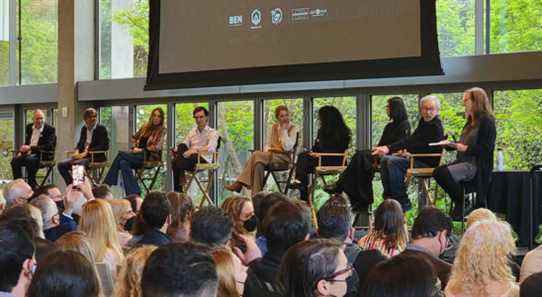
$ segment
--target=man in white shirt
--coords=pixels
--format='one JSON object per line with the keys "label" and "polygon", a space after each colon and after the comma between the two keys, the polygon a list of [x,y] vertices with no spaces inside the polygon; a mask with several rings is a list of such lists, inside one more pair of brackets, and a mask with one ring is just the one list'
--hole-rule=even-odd
{"label": "man in white shirt", "polygon": [[17,153],[11,162],[12,171],[14,180],[22,177],[22,167],[26,167],[28,179],[28,184],[33,188],[37,188],[36,174],[40,165],[40,158],[45,161],[53,159],[56,142],[55,128],[45,123],[45,116],[43,111],[39,109],[35,109],[33,117],[33,123],[27,124],[25,131],[25,142],[19,149]]}
{"label": "man in white shirt", "polygon": [[186,182],[185,171],[193,171],[197,162],[198,152],[200,155],[200,162],[207,162],[211,160],[211,154],[216,151],[219,136],[216,130],[208,126],[208,116],[209,112],[203,107],[199,106],[194,109],[193,114],[196,124],[188,134],[183,142],[179,144],[175,150],[176,154],[173,164],[174,190],[177,192],[183,192]]}

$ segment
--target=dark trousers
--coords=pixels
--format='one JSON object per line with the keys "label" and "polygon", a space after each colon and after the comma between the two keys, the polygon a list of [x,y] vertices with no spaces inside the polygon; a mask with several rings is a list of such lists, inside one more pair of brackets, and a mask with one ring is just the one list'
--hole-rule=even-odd
{"label": "dark trousers", "polygon": [[144,158],[144,152],[136,153],[121,151],[119,151],[112,164],[104,180],[104,183],[110,186],[118,184],[118,177],[120,172],[122,176],[125,193],[127,196],[133,194],[142,194],[138,183],[133,171],[134,169],[138,169],[143,166]]}
{"label": "dark trousers", "polygon": [[90,160],[86,158],[80,159],[76,159],[70,158],[58,163],[57,166],[59,172],[62,177],[67,185],[73,184],[73,180],[71,175],[72,165],[82,165],[86,167],[87,167],[90,162]]}
{"label": "dark trousers", "polygon": [[456,182],[452,176],[448,168],[448,165],[442,165],[444,166],[437,167],[433,173],[433,176],[435,180],[439,185],[450,197],[454,203],[454,205],[458,205],[463,197],[463,191],[460,183]]}
{"label": "dark trousers", "polygon": [[26,168],[28,179],[28,183],[33,189],[38,185],[36,179],[36,174],[39,168],[40,160],[39,156],[36,154],[30,154],[28,155],[23,155],[13,158],[11,162],[12,172],[14,179],[22,178],[22,167]]}
{"label": "dark trousers", "polygon": [[309,152],[299,153],[297,160],[295,175],[296,179],[302,183],[299,188],[300,194],[300,199],[307,201],[308,199],[308,179],[310,174],[315,172],[315,168],[318,164],[318,159],[313,157],[309,155]]}
{"label": "dark trousers", "polygon": [[[185,177],[185,171],[194,171],[197,161],[197,154],[194,154],[187,158],[184,157],[183,154],[185,152],[189,149],[184,143],[178,144],[177,150],[176,157],[173,161],[172,168],[173,172],[174,184],[174,192],[182,192],[187,189],[182,188],[186,180]],[[206,159],[200,158],[200,163],[206,163]]]}

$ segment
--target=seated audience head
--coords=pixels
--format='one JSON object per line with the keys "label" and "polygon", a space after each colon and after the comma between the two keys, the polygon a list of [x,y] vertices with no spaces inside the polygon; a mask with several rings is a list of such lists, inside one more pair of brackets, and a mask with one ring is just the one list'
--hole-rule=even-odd
{"label": "seated audience head", "polygon": [[132,210],[131,206],[129,201],[125,199],[115,199],[111,200],[106,200],[110,205],[112,209],[115,220],[118,230],[125,231],[130,231],[134,220],[136,215]]}
{"label": "seated audience head", "polygon": [[54,202],[62,201],[62,194],[58,186],[51,184],[47,185],[45,185],[39,188],[37,193],[35,194],[42,195],[46,195],[50,197]]}
{"label": "seated audience head", "polygon": [[190,240],[190,232],[192,215],[194,211],[194,207],[191,198],[185,194],[181,194],[176,192],[170,192],[166,195],[171,207],[171,225],[170,223],[167,230],[167,234],[171,237],[174,242],[184,242]]}
{"label": "seated audience head", "polygon": [[432,254],[437,257],[447,249],[449,242],[449,237],[452,233],[452,219],[436,207],[425,207],[418,215],[414,221],[412,228],[412,240],[413,244],[422,246]]}
{"label": "seated audience head", "polygon": [[347,288],[346,279],[352,274],[352,268],[348,265],[346,257],[339,242],[331,240],[317,239],[300,242],[289,248],[282,260],[280,271],[279,278],[284,287],[285,292],[284,296],[295,297],[306,297],[329,296],[343,297],[347,292]]}
{"label": "seated audience head", "polygon": [[155,229],[159,229],[163,228],[168,221],[170,217],[171,211],[171,207],[167,199],[165,194],[161,192],[150,192],[144,199],[140,210],[139,215],[143,222],[146,228]]}
{"label": "seated audience head", "polygon": [[285,253],[287,249],[299,242],[308,238],[309,234],[309,225],[307,219],[305,218],[301,209],[293,203],[288,201],[277,203],[277,204],[270,209],[263,222],[263,233],[267,240],[269,252],[277,255],[281,255]]}
{"label": "seated audience head", "polygon": [[88,108],[84,110],[83,115],[83,119],[88,128],[89,127],[90,127],[97,123],[97,113],[96,109],[92,108]]}
{"label": "seated audience head", "polygon": [[122,255],[122,251],[120,245],[115,220],[109,203],[101,199],[94,199],[96,200],[91,200],[84,204],[81,219],[79,226],[79,230],[84,232],[90,241],[95,253],[97,262],[102,262],[107,254],[110,250],[114,251],[118,255]]}
{"label": "seated audience head", "polygon": [[522,282],[520,286],[520,297],[538,297],[542,296],[542,272],[540,272],[531,275]]}
{"label": "seated audience head", "polygon": [[38,208],[41,212],[43,219],[43,230],[47,230],[55,227],[60,224],[60,219],[58,209],[56,204],[48,195],[41,194],[36,198],[31,201],[30,204]]}
{"label": "seated audience head", "polygon": [[27,297],[50,297],[67,296],[90,297],[100,297],[100,284],[95,267],[82,255],[76,252],[70,251],[58,251],[48,256],[38,267],[28,290]]}
{"label": "seated audience head", "polygon": [[106,184],[100,184],[92,189],[93,196],[97,199],[103,199],[110,200],[114,199],[114,198],[109,186]]}
{"label": "seated audience head", "polygon": [[[4,211],[0,217],[0,222],[8,222],[19,225],[30,236],[33,241],[37,238],[44,238],[40,236],[44,233],[40,229],[41,224],[38,224],[38,220],[33,217],[31,207],[28,203],[23,205],[18,205]],[[34,214],[36,213],[34,210]]]}
{"label": "seated audience head", "polygon": [[402,98],[397,96],[393,96],[395,97],[390,97],[387,101],[386,109],[389,117],[394,123],[399,123],[408,120],[408,114],[406,108],[406,107]]}
{"label": "seated audience head", "polygon": [[484,208],[480,208],[473,210],[467,217],[466,224],[466,228],[467,228],[471,226],[475,223],[479,221],[486,220],[493,221],[497,221],[497,217],[496,216],[491,210]]}
{"label": "seated audience head", "polygon": [[363,296],[368,297],[430,297],[437,296],[439,289],[436,285],[437,281],[436,273],[431,263],[423,257],[416,255],[400,254],[378,264],[371,270],[365,283],[362,288]]}
{"label": "seated audience head", "polygon": [[241,196],[232,196],[225,199],[221,207],[228,216],[232,219],[234,230],[237,234],[245,234],[250,233],[255,231],[257,227],[257,219],[254,214],[254,207],[252,202],[249,198]]}
{"label": "seated audience head", "polygon": [[39,266],[48,255],[59,250],[60,250],[56,243],[45,239],[39,238],[37,238],[34,243],[35,247],[35,259],[38,266]]}
{"label": "seated audience head", "polygon": [[124,198],[130,202],[132,209],[134,213],[138,213],[141,207],[143,200],[138,194],[131,194]]}
{"label": "seated audience head", "polygon": [[33,271],[35,264],[33,259],[35,250],[32,238],[28,232],[23,228],[15,221],[4,221],[0,222],[0,292],[13,292],[17,296],[23,296],[31,280]]}
{"label": "seated audience head", "polygon": [[45,239],[44,230],[44,220],[41,212],[40,209],[30,204],[26,204],[21,207],[27,208],[29,212],[31,217],[35,222],[37,226],[37,238],[40,238]]}
{"label": "seated audience head", "polygon": [[[231,297],[240,296],[244,292],[239,291],[239,287],[237,284],[245,281],[236,280],[235,264],[233,259],[234,255],[228,250],[223,248],[219,248],[212,251],[212,256],[215,263],[217,272],[218,280],[218,293],[217,297]],[[246,274],[245,277],[246,280]]]}
{"label": "seated audience head", "polygon": [[335,239],[342,242],[350,238],[351,239],[353,234],[353,230],[352,226],[353,218],[349,203],[340,195],[334,195],[320,208],[317,215],[318,227],[318,236],[321,238]]}
{"label": "seated audience head", "polygon": [[515,244],[510,226],[506,222],[490,221],[480,221],[471,226],[464,234],[459,245],[452,269],[452,273],[446,290],[455,295],[478,296],[487,296],[488,283],[496,283],[505,287],[507,292],[514,282],[515,278],[512,273],[509,263],[511,254],[515,249]]}
{"label": "seated audience head", "polygon": [[144,297],[212,297],[217,296],[218,279],[215,263],[205,247],[188,242],[182,243],[168,244],[157,249],[153,252],[147,261],[144,268],[141,280],[141,286]]}
{"label": "seated audience head", "polygon": [[71,212],[71,214],[74,214],[80,217],[82,214],[83,206],[87,201],[87,200],[84,195],[79,189],[73,188],[71,186],[67,188],[64,199],[64,205],[65,209]]}
{"label": "seated audience head", "polygon": [[428,122],[432,120],[437,116],[439,115],[440,109],[440,101],[437,96],[433,95],[427,95],[420,100],[420,112],[422,117],[424,121]]}
{"label": "seated audience head", "polygon": [[202,129],[203,128],[207,125],[208,121],[208,117],[209,113],[207,109],[206,108],[202,106],[197,106],[193,111],[193,116],[195,120],[198,127],[198,128]]}
{"label": "seated audience head", "polygon": [[195,212],[192,219],[191,236],[193,241],[212,247],[224,247],[232,237],[233,224],[231,219],[222,209],[212,206],[208,206],[201,208]]}
{"label": "seated audience head", "polygon": [[401,206],[397,200],[391,199],[386,199],[378,206],[374,214],[374,225],[368,236],[372,236],[383,240],[385,249],[387,250],[392,249],[404,249],[408,241],[408,234],[407,232],[404,214]]}
{"label": "seated audience head", "polygon": [[3,195],[6,201],[6,209],[17,205],[25,204],[33,196],[33,192],[31,187],[22,179],[15,179],[7,184],[3,189]]}
{"label": "seated audience head", "polygon": [[117,297],[142,297],[141,286],[141,278],[146,261],[157,247],[149,245],[145,245],[140,247],[136,248],[129,252],[123,262],[118,275],[116,284],[113,295]]}
{"label": "seated audience head", "polygon": [[83,255],[88,261],[92,263],[96,263],[96,258],[94,250],[89,240],[83,232],[79,231],[73,231],[67,233],[63,235],[55,242],[60,250],[65,251],[75,251]]}
{"label": "seated audience head", "polygon": [[283,201],[288,201],[288,197],[279,192],[273,192],[271,193],[263,192],[258,193],[252,198],[254,207],[254,213],[258,220],[258,232],[261,233],[263,229],[262,225],[265,217],[270,209],[277,203]]}

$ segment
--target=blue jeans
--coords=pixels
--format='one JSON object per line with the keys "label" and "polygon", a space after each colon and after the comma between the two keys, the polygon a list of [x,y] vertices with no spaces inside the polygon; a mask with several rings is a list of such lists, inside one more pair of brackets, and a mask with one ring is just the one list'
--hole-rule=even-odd
{"label": "blue jeans", "polygon": [[140,194],[141,192],[140,188],[132,170],[141,168],[143,166],[144,156],[143,152],[139,153],[134,153],[122,151],[119,151],[112,164],[104,180],[104,183],[110,186],[118,184],[118,180],[119,172],[120,171],[122,175],[125,192],[126,195],[136,194]]}
{"label": "blue jeans", "polygon": [[[405,181],[406,172],[409,166],[409,159],[402,157],[390,155],[386,155],[381,158],[380,163],[380,170],[382,183],[384,191],[383,195],[385,199],[389,198],[397,200],[401,205],[404,212],[408,211],[411,207],[411,203],[408,197],[407,191],[407,187],[404,181]],[[423,163],[415,160],[415,167],[428,167]]]}
{"label": "blue jeans", "polygon": [[82,159],[77,159],[69,158],[57,164],[57,167],[60,174],[63,178],[67,186],[73,183],[73,181],[71,173],[72,165],[84,165],[86,168],[90,161],[86,158]]}

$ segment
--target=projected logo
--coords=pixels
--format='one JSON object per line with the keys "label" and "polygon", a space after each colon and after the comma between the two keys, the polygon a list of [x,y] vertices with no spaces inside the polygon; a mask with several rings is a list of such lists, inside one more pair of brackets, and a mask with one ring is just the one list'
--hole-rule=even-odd
{"label": "projected logo", "polygon": [[258,9],[254,9],[251,13],[251,22],[253,26],[250,28],[260,28],[261,26],[262,18],[262,14],[260,10]]}
{"label": "projected logo", "polygon": [[234,27],[241,26],[243,23],[243,17],[242,15],[239,15],[235,16],[229,16],[228,19],[228,24],[230,27]]}
{"label": "projected logo", "polygon": [[275,9],[271,10],[271,19],[273,24],[277,25],[281,23],[282,23],[283,19],[283,12],[281,8],[273,8]]}
{"label": "projected logo", "polygon": [[308,8],[294,8],[296,9],[292,9],[291,12],[292,21],[299,21],[308,20],[309,18],[310,9]]}

